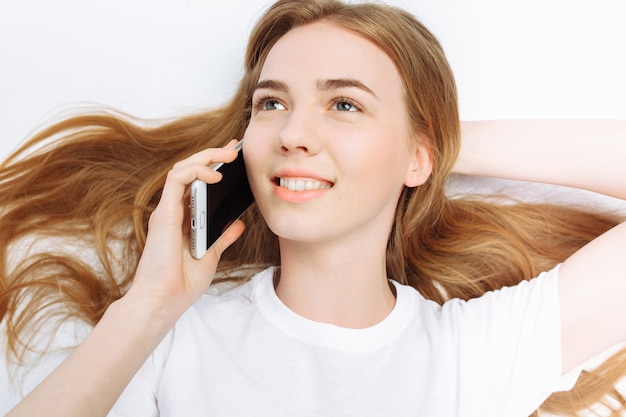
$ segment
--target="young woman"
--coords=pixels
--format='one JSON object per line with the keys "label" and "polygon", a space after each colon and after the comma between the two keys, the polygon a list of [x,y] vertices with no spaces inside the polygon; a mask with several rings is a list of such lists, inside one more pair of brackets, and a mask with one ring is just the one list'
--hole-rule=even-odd
{"label": "young woman", "polygon": [[[232,102],[224,108],[151,129],[139,128],[118,115],[80,116],[53,126],[36,137],[3,166],[3,264],[8,266],[8,248],[31,232],[92,238],[102,265],[101,271],[75,256],[49,252],[21,261],[3,277],[2,312],[11,353],[18,358],[42,311],[56,303],[97,326],[75,351],[8,415],[311,415],[531,415],[552,392],[570,388],[586,360],[625,339],[626,325],[612,318],[626,313],[621,297],[626,291],[626,229],[617,216],[586,213],[571,208],[446,197],[445,184],[451,172],[570,185],[626,199],[625,122],[509,122],[465,126],[462,149],[453,76],[436,39],[414,18],[401,10],[375,4],[347,5],[331,0],[282,0],[270,7],[253,31],[246,56],[246,73]],[[188,251],[187,186],[196,178],[212,183],[221,179],[208,165],[235,159],[232,138],[243,138],[247,170],[256,201],[243,220],[234,224],[202,260],[193,260]],[[581,375],[582,386],[571,398],[553,397],[544,407],[569,412],[589,406],[611,390],[626,368],[620,353],[597,384]],[[57,140],[39,150],[30,150],[50,138]]]}

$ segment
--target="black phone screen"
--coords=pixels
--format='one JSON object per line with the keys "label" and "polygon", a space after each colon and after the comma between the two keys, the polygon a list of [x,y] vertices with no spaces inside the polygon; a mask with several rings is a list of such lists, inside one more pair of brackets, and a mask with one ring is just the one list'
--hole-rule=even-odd
{"label": "black phone screen", "polygon": [[243,212],[247,209],[254,200],[248,181],[244,162],[243,151],[239,151],[236,159],[230,163],[225,163],[218,169],[222,174],[222,179],[218,183],[206,185],[207,189],[207,249],[210,248],[230,224],[240,217]]}

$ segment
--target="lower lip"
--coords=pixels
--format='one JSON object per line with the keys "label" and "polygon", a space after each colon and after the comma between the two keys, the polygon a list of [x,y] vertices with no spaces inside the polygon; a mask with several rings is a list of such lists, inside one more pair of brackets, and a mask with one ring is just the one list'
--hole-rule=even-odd
{"label": "lower lip", "polygon": [[287,202],[294,203],[305,203],[319,198],[330,190],[328,188],[324,189],[307,190],[299,191],[293,191],[286,188],[278,185],[274,185],[274,194],[280,199]]}

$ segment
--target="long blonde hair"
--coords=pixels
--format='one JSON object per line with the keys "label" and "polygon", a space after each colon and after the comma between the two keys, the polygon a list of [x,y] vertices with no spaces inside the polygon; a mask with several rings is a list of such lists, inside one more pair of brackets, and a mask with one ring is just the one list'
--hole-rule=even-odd
{"label": "long blonde hair", "polygon": [[[434,163],[434,170],[426,185],[402,191],[387,249],[388,275],[415,288],[425,296],[441,303],[450,297],[471,298],[533,277],[550,268],[619,221],[616,216],[586,213],[577,209],[547,205],[499,203],[482,198],[451,198],[446,195],[446,183],[460,148],[460,129],[454,78],[438,40],[418,21],[403,10],[379,4],[344,4],[335,0],[280,0],[267,10],[252,32],[245,58],[245,74],[233,99],[221,108],[150,126],[111,110],[69,117],[37,133],[2,164],[0,172],[0,219],[1,239],[0,318],[6,325],[9,359],[19,362],[29,350],[28,339],[52,314],[77,317],[95,326],[110,303],[124,294],[131,281],[145,242],[148,217],[157,204],[166,173],[175,162],[203,148],[221,146],[233,138],[242,137],[249,118],[251,96],[267,54],[276,41],[294,27],[322,20],[359,33],[379,46],[394,61],[404,82],[406,106],[415,136],[428,142]],[[280,262],[277,242],[253,204],[244,217],[247,227],[245,235],[223,254],[219,269],[225,276],[246,264],[251,272]],[[619,353],[595,373],[585,374],[571,393],[552,396],[543,407],[571,415],[608,396],[625,403],[613,386],[626,372],[626,354]],[[67,240],[84,242],[94,248],[98,262],[80,259],[74,254],[45,249],[16,262],[11,259],[11,249],[34,234],[41,238],[62,236]]]}

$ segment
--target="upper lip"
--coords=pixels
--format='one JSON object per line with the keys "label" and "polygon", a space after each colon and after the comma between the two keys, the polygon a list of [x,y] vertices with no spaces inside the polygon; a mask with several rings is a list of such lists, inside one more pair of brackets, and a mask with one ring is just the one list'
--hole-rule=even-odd
{"label": "upper lip", "polygon": [[288,179],[286,178],[292,179],[315,180],[327,183],[332,185],[334,182],[320,174],[313,171],[301,168],[280,168],[274,172],[272,176],[272,180],[275,181],[281,178]]}

